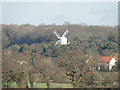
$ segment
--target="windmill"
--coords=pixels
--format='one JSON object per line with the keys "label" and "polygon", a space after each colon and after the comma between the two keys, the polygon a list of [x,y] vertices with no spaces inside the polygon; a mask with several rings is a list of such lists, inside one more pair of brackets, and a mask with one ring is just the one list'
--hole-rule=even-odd
{"label": "windmill", "polygon": [[60,36],[55,30],[54,33],[57,37],[58,38],[58,42],[57,40],[56,43],[54,45],[60,44],[63,45],[67,45],[71,42],[67,42],[67,38],[65,37],[68,33],[68,31],[67,29],[61,37]]}

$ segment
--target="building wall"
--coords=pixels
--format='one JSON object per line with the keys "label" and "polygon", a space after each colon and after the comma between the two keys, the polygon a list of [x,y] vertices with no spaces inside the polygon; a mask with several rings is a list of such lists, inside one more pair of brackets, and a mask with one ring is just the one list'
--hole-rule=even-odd
{"label": "building wall", "polygon": [[115,67],[116,59],[114,58],[113,57],[109,63],[109,70],[111,70],[114,65]]}

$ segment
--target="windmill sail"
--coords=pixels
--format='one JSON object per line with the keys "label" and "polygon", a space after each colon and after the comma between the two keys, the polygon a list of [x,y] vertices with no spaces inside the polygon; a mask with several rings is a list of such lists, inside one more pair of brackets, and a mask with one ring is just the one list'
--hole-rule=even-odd
{"label": "windmill sail", "polygon": [[60,39],[60,37],[58,33],[54,31],[54,34],[58,37],[56,38]]}
{"label": "windmill sail", "polygon": [[64,37],[68,34],[68,30],[66,30],[62,36],[63,37]]}
{"label": "windmill sail", "polygon": [[55,45],[54,43],[55,47],[59,42],[60,44],[60,40],[59,40],[57,41],[56,41]]}

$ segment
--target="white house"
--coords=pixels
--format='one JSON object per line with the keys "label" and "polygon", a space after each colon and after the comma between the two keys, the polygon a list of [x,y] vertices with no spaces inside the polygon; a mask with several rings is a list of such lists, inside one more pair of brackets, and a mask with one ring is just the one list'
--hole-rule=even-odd
{"label": "white house", "polygon": [[100,67],[102,65],[106,67],[104,68],[108,67],[110,71],[114,65],[115,66],[116,61],[117,63],[117,59],[113,57],[101,57],[101,60],[100,58],[99,63]]}

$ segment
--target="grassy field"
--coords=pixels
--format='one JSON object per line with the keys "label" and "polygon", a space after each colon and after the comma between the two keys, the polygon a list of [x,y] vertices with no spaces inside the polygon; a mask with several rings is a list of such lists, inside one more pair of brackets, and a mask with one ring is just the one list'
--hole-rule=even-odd
{"label": "grassy field", "polygon": [[[59,83],[50,83],[50,88],[72,88],[72,85],[71,84]],[[44,83],[39,83],[34,86],[37,88],[47,88],[46,84]]]}
{"label": "grassy field", "polygon": [[[72,84],[60,83],[50,83],[50,88],[73,88]],[[34,88],[47,88],[46,83],[36,83]],[[15,83],[9,83],[9,88],[17,88],[17,84]],[[96,88],[99,87],[105,87],[105,85],[100,84],[96,86]],[[115,86],[111,84],[112,85],[106,85],[106,87],[117,87]],[[6,85],[5,83],[4,85]]]}
{"label": "grassy field", "polygon": [[[72,88],[72,85],[71,84],[61,83],[50,83],[50,88]],[[47,88],[46,83],[36,83],[35,86],[35,88]],[[17,84],[15,83],[11,83],[9,84],[10,88],[17,88]]]}
{"label": "grassy field", "polygon": [[[17,84],[15,83],[8,83],[8,85],[10,88],[17,88]],[[6,88],[7,84],[7,83],[4,83],[3,88],[5,86]]]}

